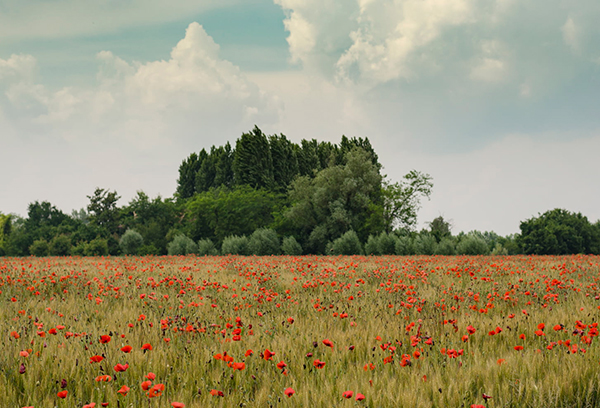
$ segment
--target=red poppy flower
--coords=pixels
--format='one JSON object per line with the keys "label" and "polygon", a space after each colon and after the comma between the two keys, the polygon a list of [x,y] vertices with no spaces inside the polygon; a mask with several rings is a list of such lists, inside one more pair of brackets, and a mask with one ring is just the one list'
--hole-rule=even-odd
{"label": "red poppy flower", "polygon": [[466,326],[468,327],[466,328],[469,334],[473,334],[477,331],[476,330],[473,326],[469,325],[470,326]]}
{"label": "red poppy flower", "polygon": [[141,383],[141,388],[145,391],[149,389],[152,383],[152,382],[148,380]]}
{"label": "red poppy flower", "polygon": [[523,346],[522,346],[518,345],[520,346],[516,346],[513,348],[517,351],[519,351],[523,350]]}
{"label": "red poppy flower", "polygon": [[129,365],[127,364],[123,364],[125,365],[118,363],[120,364],[118,364],[114,366],[114,370],[117,372],[122,372],[126,371],[129,367]]}
{"label": "red poppy flower", "polygon": [[245,356],[247,357],[252,355],[253,354],[253,350],[249,349],[245,352]]}
{"label": "red poppy flower", "polygon": [[243,362],[235,362],[237,363],[233,363],[232,366],[234,371],[236,370],[240,370],[240,371],[245,369],[246,367],[245,363]]}
{"label": "red poppy flower", "polygon": [[111,341],[111,336],[109,335],[102,335],[100,338],[100,343],[105,344]]}
{"label": "red poppy flower", "polygon": [[141,348],[143,349],[141,350],[147,351],[151,351],[152,349],[152,348],[151,344],[147,343],[146,343],[144,344],[143,344]]}
{"label": "red poppy flower", "polygon": [[331,340],[327,339],[325,339],[324,341],[323,339],[323,344],[328,347],[333,348],[333,342]]}
{"label": "red poppy flower", "polygon": [[57,393],[57,395],[58,397],[63,399],[67,397],[68,393],[68,391],[66,390],[64,390]]}
{"label": "red poppy flower", "polygon": [[147,379],[153,381],[156,377],[156,376],[153,372],[149,372],[146,376]]}
{"label": "red poppy flower", "polygon": [[348,390],[350,391],[345,391],[342,396],[347,399],[352,398],[353,394],[353,391],[352,391]]}
{"label": "red poppy flower", "polygon": [[313,365],[318,369],[322,369],[325,365],[326,363],[317,359],[315,359]]}
{"label": "red poppy flower", "polygon": [[295,392],[295,390],[290,387],[284,390],[284,394],[289,397],[291,397]]}
{"label": "red poppy flower", "polygon": [[116,392],[122,394],[124,396],[126,396],[130,389],[130,387],[124,385]]}
{"label": "red poppy flower", "polygon": [[177,408],[184,408],[185,406],[185,404],[180,402],[173,402],[171,403],[172,407]]}
{"label": "red poppy flower", "polygon": [[210,392],[211,395],[214,396],[218,396],[223,397],[224,395],[225,394],[221,391],[214,389],[213,388]]}
{"label": "red poppy flower", "polygon": [[125,353],[129,353],[132,349],[132,346],[128,345],[125,346],[120,349],[120,350]]}
{"label": "red poppy flower", "polygon": [[266,360],[271,360],[271,359],[275,354],[275,353],[270,351],[269,349],[265,349],[265,350],[263,354],[263,358]]}
{"label": "red poppy flower", "polygon": [[284,361],[283,361],[279,361],[281,362],[277,363],[277,368],[282,369],[288,366],[287,365]]}
{"label": "red poppy flower", "polygon": [[99,355],[95,355],[95,356],[90,357],[90,363],[96,363],[100,362],[104,359],[103,357]]}
{"label": "red poppy flower", "polygon": [[363,394],[359,393],[357,393],[356,397],[356,401],[361,401],[365,399],[365,396]]}

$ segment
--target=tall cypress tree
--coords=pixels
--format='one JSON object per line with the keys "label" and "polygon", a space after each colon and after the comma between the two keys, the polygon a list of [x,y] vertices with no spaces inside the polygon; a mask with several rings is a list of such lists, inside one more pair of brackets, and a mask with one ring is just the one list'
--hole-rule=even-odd
{"label": "tall cypress tree", "polygon": [[176,194],[178,198],[184,200],[194,195],[196,186],[196,176],[202,164],[202,160],[206,157],[206,151],[203,149],[200,154],[192,153],[188,158],[184,159],[179,168],[179,177],[177,184]]}
{"label": "tall cypress tree", "polygon": [[281,192],[285,192],[295,177],[299,174],[298,163],[294,147],[294,143],[287,139],[285,135],[281,134],[280,136],[275,135],[269,136],[269,141],[273,164],[273,170],[275,189]]}
{"label": "tall cypress tree", "polygon": [[221,186],[232,187],[234,183],[234,175],[232,166],[233,166],[234,153],[229,142],[226,142],[225,146],[217,148],[217,153],[218,157],[216,163],[216,170],[214,182],[214,186]]}
{"label": "tall cypress tree", "polygon": [[234,156],[233,167],[235,183],[239,185],[249,185],[255,188],[260,188],[271,189],[274,183],[273,170],[273,163],[268,139],[256,125],[250,133],[244,133],[237,141]]}
{"label": "tall cypress tree", "polygon": [[321,170],[320,160],[318,154],[318,142],[315,138],[309,141],[304,139],[301,142],[300,148],[297,152],[297,156],[299,168],[300,175],[314,177],[317,172]]}

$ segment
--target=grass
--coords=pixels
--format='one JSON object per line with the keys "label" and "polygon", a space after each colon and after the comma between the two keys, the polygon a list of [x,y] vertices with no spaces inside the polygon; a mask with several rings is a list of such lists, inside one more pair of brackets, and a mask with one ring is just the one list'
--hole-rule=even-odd
{"label": "grass", "polygon": [[[597,346],[599,256],[548,257],[235,257],[191,257],[55,258],[0,258],[0,347],[0,406],[23,407],[99,407],[103,402],[112,407],[170,407],[174,401],[189,407],[334,407],[472,407],[600,407],[600,352]],[[156,374],[151,385],[164,384],[164,390],[153,397],[140,386],[150,373]],[[266,349],[276,353],[269,361],[261,357]],[[116,393],[123,386],[131,387],[126,396]],[[126,371],[115,371],[116,364],[128,364]],[[234,370],[233,363],[245,362],[243,370]],[[283,392],[290,386],[296,392],[289,398]],[[120,350],[125,344],[133,346],[130,354]],[[345,400],[341,394],[351,389],[353,397]],[[102,356],[102,362],[90,363],[91,356]],[[111,336],[109,343],[100,343],[102,334]],[[320,370],[314,364],[316,359],[326,363]],[[64,389],[69,392],[64,399],[56,395]],[[214,358],[227,354],[233,361]],[[143,344],[151,344],[152,350],[143,351]],[[105,374],[111,381],[96,381]],[[468,325],[476,329],[472,335],[467,332]],[[357,393],[364,395],[364,400],[356,401]],[[323,344],[327,338],[334,347]]]}

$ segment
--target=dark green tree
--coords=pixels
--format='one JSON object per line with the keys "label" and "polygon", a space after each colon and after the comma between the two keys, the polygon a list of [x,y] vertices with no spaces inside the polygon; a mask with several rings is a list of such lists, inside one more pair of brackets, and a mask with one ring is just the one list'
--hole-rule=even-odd
{"label": "dark green tree", "polygon": [[590,223],[587,218],[580,213],[572,213],[563,209],[553,209],[543,214],[521,222],[520,227],[521,233],[517,240],[526,254],[550,255],[577,254],[600,254],[600,230]]}
{"label": "dark green tree", "polygon": [[430,230],[431,234],[435,237],[436,241],[439,243],[442,239],[451,237],[451,224],[442,217],[444,216],[439,216],[435,218],[435,219],[428,223]]}
{"label": "dark green tree", "polygon": [[111,191],[97,187],[92,195],[87,197],[90,201],[87,207],[87,209],[90,215],[90,222],[93,224],[98,226],[108,232],[109,235],[116,234],[118,233],[119,221],[119,210],[117,206],[117,202],[120,198],[116,191]]}
{"label": "dark green tree", "polygon": [[233,166],[234,178],[237,185],[248,185],[254,188],[272,189],[274,183],[273,168],[273,163],[268,139],[256,125],[251,132],[243,134],[237,141],[234,155]]}
{"label": "dark green tree", "polygon": [[383,214],[385,231],[389,233],[396,227],[403,229],[413,229],[417,222],[417,213],[420,208],[420,200],[424,197],[429,198],[433,187],[432,179],[430,175],[425,173],[421,173],[415,170],[411,170],[400,182],[394,183],[385,183],[382,190],[383,202]]}
{"label": "dark green tree", "polygon": [[193,196],[196,191],[196,179],[198,171],[199,171],[203,161],[207,156],[206,152],[203,148],[200,154],[193,153],[183,161],[179,168],[179,177],[177,183],[177,187],[175,195],[179,199],[184,200]]}
{"label": "dark green tree", "polygon": [[302,139],[300,147],[298,145],[296,154],[298,162],[299,174],[303,176],[313,177],[322,169],[319,157],[318,150],[319,143],[316,139],[308,140]]}
{"label": "dark green tree", "polygon": [[269,142],[273,164],[274,188],[280,192],[286,192],[288,187],[296,176],[299,174],[298,161],[296,154],[296,150],[293,143],[286,138],[283,134],[279,135],[273,135],[269,137]]}

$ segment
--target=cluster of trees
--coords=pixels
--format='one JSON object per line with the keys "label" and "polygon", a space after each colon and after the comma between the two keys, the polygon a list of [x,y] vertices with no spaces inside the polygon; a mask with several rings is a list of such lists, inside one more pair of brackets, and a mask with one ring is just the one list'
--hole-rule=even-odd
{"label": "cluster of trees", "polygon": [[368,139],[342,137],[340,144],[310,140],[293,143],[283,135],[266,135],[257,127],[236,140],[234,149],[229,143],[191,154],[180,165],[176,191],[173,198],[151,198],[141,191],[125,206],[118,206],[119,196],[116,191],[98,188],[91,194],[86,208],[66,214],[48,202],[29,203],[27,218],[0,213],[0,255],[18,256],[35,255],[204,254],[208,255],[225,254],[400,254],[539,254],[600,253],[600,223],[591,224],[585,216],[558,209],[522,222],[520,234],[502,237],[492,232],[474,231],[453,236],[448,222],[441,217],[431,220],[428,228],[416,232],[417,214],[422,199],[429,198],[433,185],[431,176],[413,169],[393,184],[381,174],[382,167]]}

